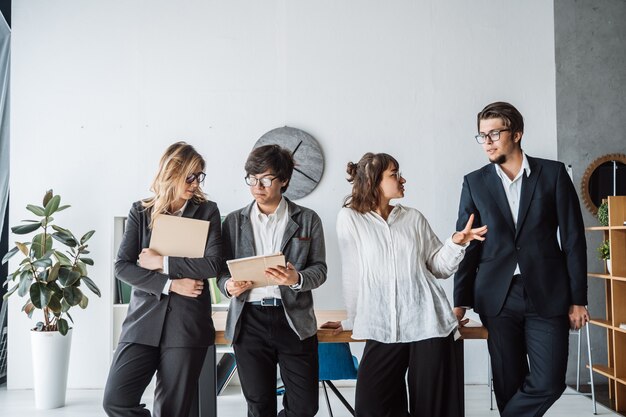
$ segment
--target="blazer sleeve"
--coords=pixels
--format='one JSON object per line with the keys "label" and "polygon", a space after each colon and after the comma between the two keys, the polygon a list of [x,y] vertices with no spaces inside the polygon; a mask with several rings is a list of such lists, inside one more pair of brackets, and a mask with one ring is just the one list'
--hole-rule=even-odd
{"label": "blazer sleeve", "polygon": [[326,281],[327,275],[327,268],[325,254],[325,244],[323,228],[321,220],[317,214],[313,213],[310,236],[311,238],[311,244],[308,255],[306,265],[302,270],[298,271],[302,276],[301,288],[296,291],[309,291],[319,287]]}
{"label": "blazer sleeve", "polygon": [[573,184],[565,168],[564,164],[560,164],[557,181],[557,212],[561,247],[565,256],[570,288],[571,302],[575,305],[587,305],[587,265],[586,242],[583,219],[578,198]]}
{"label": "blazer sleeve", "polygon": [[139,211],[144,209],[139,201],[132,206],[127,219],[125,231],[118,253],[117,260],[115,264],[115,274],[117,278],[129,284],[133,287],[155,296],[159,299],[163,296],[162,291],[169,277],[165,274],[143,268],[137,265],[138,257],[142,249],[142,236],[144,231],[141,219],[145,214]]}
{"label": "blazer sleeve", "polygon": [[208,202],[208,212],[200,217],[203,220],[208,220],[210,224],[204,256],[199,258],[169,257],[169,274],[171,279],[183,278],[202,279],[217,277],[221,267],[222,259],[221,226],[221,219],[218,207],[215,203]]}
{"label": "blazer sleeve", "polygon": [[[473,240],[466,249],[464,258],[460,263],[454,278],[454,306],[459,307],[474,307],[474,288],[477,271],[480,259],[482,246],[479,241]],[[464,179],[460,200],[458,218],[456,226],[456,230],[463,230],[471,214],[474,214],[474,219],[473,228],[479,227],[482,223],[480,215],[474,203],[470,185],[467,176]]]}
{"label": "blazer sleeve", "polygon": [[232,246],[233,240],[237,237],[232,235],[232,231],[236,225],[235,214],[231,213],[225,219],[222,225],[222,250],[223,258],[217,280],[218,287],[225,296],[229,298],[231,297],[226,290],[226,283],[231,277],[226,261],[234,258],[234,250]]}

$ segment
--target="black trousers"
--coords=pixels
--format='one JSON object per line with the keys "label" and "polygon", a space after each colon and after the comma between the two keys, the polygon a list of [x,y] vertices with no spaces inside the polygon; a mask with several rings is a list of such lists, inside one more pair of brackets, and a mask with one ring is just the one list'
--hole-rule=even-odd
{"label": "black trousers", "polygon": [[[361,362],[358,369],[355,412],[357,417],[464,417],[462,378],[463,374],[462,356],[458,355],[453,335],[441,338],[433,338],[411,343],[396,343],[388,344],[367,340]],[[409,398],[407,399],[406,381],[408,381]]]}
{"label": "black trousers", "polygon": [[111,417],[151,416],[150,411],[145,408],[145,404],[140,403],[142,395],[156,372],[157,378],[154,400],[153,415],[159,417],[188,416],[197,387],[199,375],[207,352],[207,348],[172,348],[156,347],[132,343],[120,343],[116,350],[105,387],[103,406],[107,415]]}
{"label": "black trousers", "polygon": [[318,410],[319,396],[318,342],[316,335],[301,341],[290,327],[282,307],[265,307],[246,304],[239,321],[237,337],[233,344],[241,386],[248,405],[248,417],[277,417],[276,380],[276,365],[280,365],[280,374],[285,386],[285,394],[283,400],[283,409],[279,415],[289,417],[314,417]]}
{"label": "black trousers", "polygon": [[540,317],[536,312],[531,300],[526,295],[522,277],[516,276],[513,280],[502,310],[498,316],[494,317],[481,316],[481,320],[489,332],[488,344],[493,372],[494,391],[500,415],[509,417],[542,416],[561,395],[564,391],[568,356],[569,332],[569,321],[567,315],[548,318]]}

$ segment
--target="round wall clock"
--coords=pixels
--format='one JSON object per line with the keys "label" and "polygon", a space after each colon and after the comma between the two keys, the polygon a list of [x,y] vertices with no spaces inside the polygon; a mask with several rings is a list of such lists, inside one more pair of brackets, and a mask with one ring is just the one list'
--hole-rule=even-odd
{"label": "round wall clock", "polygon": [[284,194],[288,199],[295,200],[300,199],[309,194],[315,189],[321,179],[324,168],[324,161],[323,154],[318,142],[309,134],[299,129],[285,126],[280,128],[274,129],[266,133],[255,143],[254,148],[265,145],[275,144],[291,151],[295,162],[295,168],[288,188]]}

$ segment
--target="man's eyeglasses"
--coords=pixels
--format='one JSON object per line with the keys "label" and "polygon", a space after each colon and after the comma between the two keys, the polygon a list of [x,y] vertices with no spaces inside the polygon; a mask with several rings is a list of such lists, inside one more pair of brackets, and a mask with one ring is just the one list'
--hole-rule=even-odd
{"label": "man's eyeglasses", "polygon": [[192,184],[196,179],[200,183],[202,183],[207,175],[203,172],[198,172],[200,173],[193,173],[186,177],[185,182],[188,184]]}
{"label": "man's eyeglasses", "polygon": [[255,186],[260,183],[264,188],[271,187],[273,180],[277,179],[279,177],[270,177],[266,176],[261,178],[257,178],[253,176],[246,176],[245,179],[246,184],[250,186]]}
{"label": "man's eyeglasses", "polygon": [[476,141],[480,144],[484,144],[486,141],[488,136],[490,138],[492,142],[498,141],[500,138],[500,133],[512,130],[508,128],[505,129],[493,130],[492,131],[487,133],[488,134],[481,133],[475,136]]}

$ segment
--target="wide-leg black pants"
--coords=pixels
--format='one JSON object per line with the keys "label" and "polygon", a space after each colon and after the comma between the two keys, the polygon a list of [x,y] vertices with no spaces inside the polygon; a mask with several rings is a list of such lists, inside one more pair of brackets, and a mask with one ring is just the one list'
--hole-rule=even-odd
{"label": "wide-leg black pants", "polygon": [[150,411],[145,408],[145,404],[140,403],[142,395],[156,372],[157,379],[154,397],[153,416],[158,417],[188,416],[194,396],[197,392],[198,379],[207,353],[207,347],[156,347],[133,343],[120,343],[116,350],[110,370],[104,392],[103,405],[106,414],[111,417],[150,417]]}
{"label": "wide-leg black pants", "polygon": [[[463,370],[462,358],[458,354],[452,334],[446,337],[433,338],[415,342],[386,344],[371,340],[367,341],[358,372],[356,391],[356,405],[355,409],[357,417],[460,417],[464,416],[463,389],[461,382]],[[406,382],[408,382],[408,399]]]}
{"label": "wide-leg black pants", "polygon": [[283,409],[279,415],[287,417],[314,417],[318,410],[319,396],[318,342],[316,335],[301,341],[298,336],[290,327],[282,307],[265,307],[246,304],[239,319],[237,336],[233,346],[237,363],[237,367],[243,393],[248,405],[248,417],[272,417],[277,415],[276,385],[276,364],[280,366],[280,374],[285,386],[285,394],[283,400]]}

